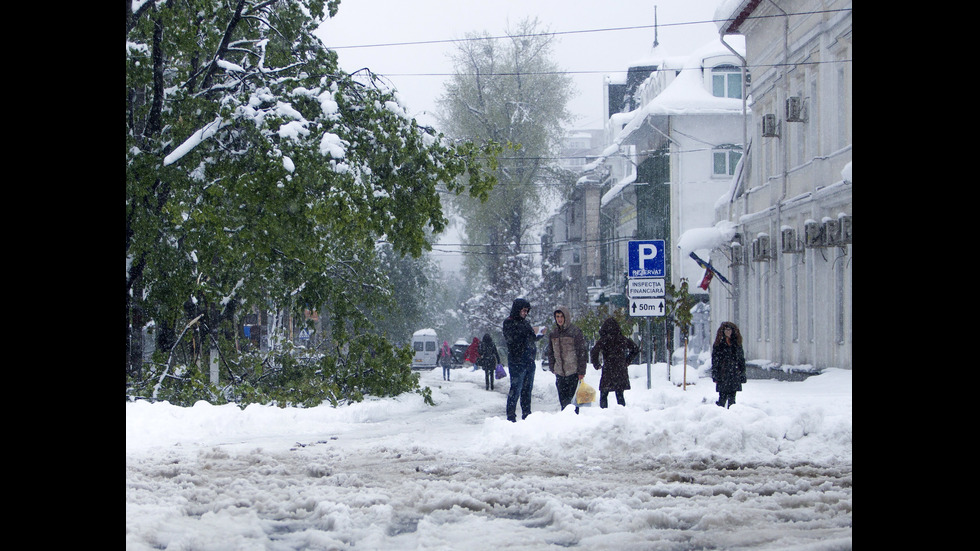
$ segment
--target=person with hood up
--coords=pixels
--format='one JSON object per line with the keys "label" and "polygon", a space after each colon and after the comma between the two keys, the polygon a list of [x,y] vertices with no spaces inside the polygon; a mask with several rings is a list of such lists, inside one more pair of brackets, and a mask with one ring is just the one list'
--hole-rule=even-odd
{"label": "person with hood up", "polygon": [[486,390],[493,390],[494,386],[495,372],[496,366],[501,363],[498,351],[489,333],[485,333],[483,340],[479,343],[477,365],[485,370],[486,382]]}
{"label": "person with hood up", "polygon": [[[548,349],[549,369],[554,373],[560,406],[562,410],[568,405],[573,402],[578,384],[585,376],[589,353],[584,335],[578,327],[571,323],[571,319],[567,308],[559,305],[553,312],[556,327],[549,332],[549,344]],[[574,410],[578,413],[579,409],[577,405]]]}
{"label": "person with hood up", "polygon": [[[599,339],[590,351],[590,358],[594,368],[602,370],[599,386],[600,408],[608,408],[608,392],[615,392],[617,403],[622,406],[626,406],[624,392],[631,388],[629,379],[628,366],[633,363],[639,353],[639,346],[630,339],[623,335],[619,323],[612,317],[608,317],[600,326]],[[599,363],[601,354],[603,363]]]}
{"label": "person with hood up", "polygon": [[510,378],[510,386],[506,403],[506,416],[509,421],[516,422],[516,407],[519,399],[522,411],[522,419],[526,418],[531,412],[531,393],[533,385],[536,351],[535,341],[543,335],[536,335],[535,330],[526,319],[531,307],[530,303],[524,298],[517,298],[513,302],[510,314],[504,321],[502,325],[502,331],[507,348],[508,367]]}
{"label": "person with hood up", "polygon": [[477,368],[476,363],[479,356],[479,346],[480,342],[478,338],[474,337],[473,340],[464,353],[464,361],[463,363],[464,367],[468,367],[472,366],[474,372]]}
{"label": "person with hood up", "polygon": [[742,390],[741,384],[746,382],[746,371],[744,353],[742,346],[742,337],[738,328],[734,323],[726,321],[720,325],[712,348],[711,359],[711,373],[712,381],[716,383],[716,390],[719,394],[719,399],[716,404],[726,409],[735,403],[736,392]]}
{"label": "person with hood up", "polygon": [[450,381],[450,373],[452,357],[451,350],[447,341],[444,341],[437,355],[437,362],[442,366],[443,372],[443,380]]}

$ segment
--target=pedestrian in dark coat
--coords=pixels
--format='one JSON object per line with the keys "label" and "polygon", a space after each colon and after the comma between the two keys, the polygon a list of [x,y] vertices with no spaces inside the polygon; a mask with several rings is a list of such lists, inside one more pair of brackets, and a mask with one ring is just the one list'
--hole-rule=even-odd
{"label": "pedestrian in dark coat", "polygon": [[522,420],[531,413],[531,395],[535,370],[536,347],[535,342],[544,335],[537,335],[535,330],[526,318],[531,308],[530,302],[523,298],[516,298],[513,303],[510,314],[502,325],[502,332],[507,348],[508,367],[510,378],[510,386],[505,408],[506,416],[509,421],[516,422],[516,407],[519,401],[522,411]]}
{"label": "pedestrian in dark coat", "polygon": [[[608,404],[608,392],[614,392],[619,405],[626,406],[624,391],[631,388],[629,379],[628,366],[633,363],[639,353],[638,345],[623,335],[619,324],[614,318],[609,317],[601,324],[599,332],[599,339],[592,348],[590,352],[590,358],[594,368],[602,370],[599,386],[600,402],[600,408],[606,408]],[[600,364],[600,354],[603,360]]]}
{"label": "pedestrian in dark coat", "polygon": [[493,390],[494,386],[495,373],[497,365],[502,363],[497,348],[492,339],[490,334],[486,333],[483,338],[479,343],[477,365],[481,367],[485,371],[486,383],[486,390]]}
{"label": "pedestrian in dark coat", "polygon": [[716,404],[726,408],[735,403],[736,392],[742,390],[741,384],[746,382],[746,374],[744,354],[742,346],[742,337],[738,328],[734,323],[726,321],[720,325],[712,348],[711,363],[711,371],[712,381],[716,383],[716,390],[719,394],[719,399]]}

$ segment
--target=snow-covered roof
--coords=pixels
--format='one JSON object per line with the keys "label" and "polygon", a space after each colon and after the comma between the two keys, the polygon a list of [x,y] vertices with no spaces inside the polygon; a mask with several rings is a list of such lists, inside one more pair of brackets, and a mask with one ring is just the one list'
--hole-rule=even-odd
{"label": "snow-covered roof", "polygon": [[713,19],[720,32],[725,34],[738,32],[741,24],[750,13],[762,0],[723,0],[716,9]]}
{"label": "snow-covered roof", "polygon": [[658,44],[651,49],[650,53],[629,64],[628,67],[646,67],[655,66],[659,68],[680,66],[686,58],[686,56],[675,56],[668,53],[663,46]]}
{"label": "snow-covered roof", "polygon": [[[704,45],[688,56],[681,66],[673,62],[665,64],[679,66],[681,71],[664,90],[648,103],[628,113],[618,113],[609,117],[629,118],[629,120],[607,148],[602,152],[598,158],[584,167],[582,172],[593,170],[603,163],[607,157],[615,153],[631,134],[640,128],[648,116],[723,114],[741,114],[743,107],[742,99],[716,97],[705,87],[702,72],[705,60],[718,57],[731,56],[732,53],[718,37]],[[724,41],[742,56],[745,51],[744,36],[728,36]]]}
{"label": "snow-covered roof", "polygon": [[627,176],[611,187],[603,196],[600,201],[600,206],[604,207],[608,203],[621,193],[624,188],[635,181],[636,177],[636,173],[634,172]]}
{"label": "snow-covered roof", "polygon": [[701,250],[710,250],[730,243],[736,232],[736,227],[733,222],[726,220],[721,220],[712,227],[708,228],[695,228],[688,230],[683,233],[678,241],[677,247],[684,255]]}
{"label": "snow-covered roof", "polygon": [[[697,50],[688,57],[676,78],[659,94],[639,110],[629,125],[639,125],[647,115],[705,114],[742,112],[742,99],[714,96],[705,86],[702,71],[705,59],[727,56],[732,56],[732,52],[722,44],[718,37]],[[726,40],[737,51],[744,54],[744,37],[730,37]]]}

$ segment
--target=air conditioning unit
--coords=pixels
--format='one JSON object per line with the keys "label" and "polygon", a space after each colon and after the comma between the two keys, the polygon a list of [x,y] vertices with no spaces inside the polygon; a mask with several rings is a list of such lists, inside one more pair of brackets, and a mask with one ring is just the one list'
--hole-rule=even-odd
{"label": "air conditioning unit", "polygon": [[797,96],[786,99],[786,122],[806,122],[807,117],[805,97]]}
{"label": "air conditioning unit", "polygon": [[806,248],[814,248],[823,246],[823,226],[814,220],[807,220],[804,224],[804,244]]}
{"label": "air conditioning unit", "polygon": [[732,261],[732,266],[746,265],[746,253],[745,248],[742,244],[734,241],[731,245]]}
{"label": "air conditioning unit", "polygon": [[771,258],[770,240],[768,235],[763,234],[759,234],[757,238],[752,241],[752,260],[755,262],[760,262],[769,261]]}
{"label": "air conditioning unit", "polygon": [[762,116],[762,137],[779,137],[779,124],[775,114],[767,114]]}
{"label": "air conditioning unit", "polygon": [[784,228],[781,233],[781,252],[787,254],[792,254],[802,252],[802,248],[801,244],[797,238],[797,231],[793,228]]}
{"label": "air conditioning unit", "polygon": [[852,215],[842,214],[838,216],[838,220],[840,227],[840,245],[852,244]]}
{"label": "air conditioning unit", "polygon": [[826,246],[840,246],[840,225],[837,219],[825,219],[823,222],[824,244]]}

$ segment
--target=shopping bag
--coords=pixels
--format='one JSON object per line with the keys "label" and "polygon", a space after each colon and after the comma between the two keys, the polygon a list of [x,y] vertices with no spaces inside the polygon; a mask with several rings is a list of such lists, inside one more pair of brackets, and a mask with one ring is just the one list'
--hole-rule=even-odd
{"label": "shopping bag", "polygon": [[497,379],[501,379],[507,377],[506,372],[502,364],[497,364],[495,374],[495,378]]}
{"label": "shopping bag", "polygon": [[580,381],[575,394],[576,405],[592,404],[596,399],[596,392],[595,388],[581,380]]}

